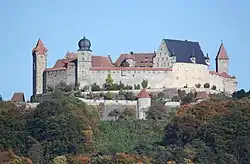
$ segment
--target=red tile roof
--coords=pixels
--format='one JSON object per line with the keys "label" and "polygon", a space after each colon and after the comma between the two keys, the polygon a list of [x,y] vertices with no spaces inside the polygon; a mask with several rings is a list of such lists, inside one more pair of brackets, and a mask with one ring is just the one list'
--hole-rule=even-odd
{"label": "red tile roof", "polygon": [[195,99],[198,100],[205,99],[209,99],[209,95],[204,91],[200,92],[198,92]]}
{"label": "red tile roof", "polygon": [[35,47],[34,49],[33,47],[33,52],[38,52],[39,54],[43,54],[48,51],[47,50],[47,49],[44,45],[41,39],[39,39]]}
{"label": "red tile roof", "polygon": [[147,89],[142,89],[138,95],[137,94],[136,98],[151,98],[149,94],[146,90]]}
{"label": "red tile roof", "polygon": [[103,56],[92,56],[92,67],[111,67],[111,68],[115,66],[113,65],[111,59],[109,57]]}
{"label": "red tile roof", "polygon": [[57,71],[66,70],[68,68],[62,67],[58,67],[56,68],[49,68],[45,69],[46,72],[51,71]]}
{"label": "red tile roof", "polygon": [[234,76],[230,76],[228,73],[224,72],[221,73],[213,71],[210,71],[210,74],[212,74],[220,76],[226,78],[230,78],[234,79],[235,77]]}
{"label": "red tile roof", "polygon": [[20,92],[17,92],[13,94],[11,101],[16,102],[25,102],[25,100],[24,93]]}
{"label": "red tile roof", "polygon": [[172,71],[172,69],[170,68],[160,68],[144,67],[93,67],[90,69],[94,71],[97,70],[95,71],[100,70],[116,70],[131,71]]}
{"label": "red tile roof", "polygon": [[221,43],[219,50],[217,54],[216,59],[229,59],[229,58],[225,49],[224,45],[222,44]]}
{"label": "red tile roof", "polygon": [[148,67],[152,65],[153,61],[153,57],[155,56],[155,52],[153,53],[136,53],[130,54],[132,53],[125,54],[121,54],[118,58],[115,63],[116,66],[120,66],[122,62],[126,59],[132,59],[136,61],[135,66],[137,67],[144,66],[148,66]]}
{"label": "red tile roof", "polygon": [[54,68],[65,67],[66,68],[68,63],[69,63],[75,60],[75,58],[70,58],[66,59],[61,59],[57,60],[54,66],[52,67]]}

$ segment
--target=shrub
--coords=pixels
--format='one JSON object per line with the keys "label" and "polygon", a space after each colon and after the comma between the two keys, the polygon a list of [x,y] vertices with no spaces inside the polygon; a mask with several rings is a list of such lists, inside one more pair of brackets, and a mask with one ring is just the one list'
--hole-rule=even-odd
{"label": "shrub", "polygon": [[146,111],[146,118],[149,119],[158,120],[162,120],[166,118],[167,118],[167,111],[166,107],[162,104],[155,104],[157,105],[153,105],[149,108],[150,109]]}
{"label": "shrub", "polygon": [[54,87],[53,87],[49,85],[47,87],[47,92],[53,92],[54,91]]}
{"label": "shrub", "polygon": [[141,88],[140,84],[136,84],[138,85],[134,84],[134,89],[140,89]]}
{"label": "shrub", "polygon": [[214,84],[211,89],[214,90],[216,90],[216,86]]}
{"label": "shrub", "polygon": [[180,100],[181,99],[177,96],[175,96],[170,100],[174,102],[179,102]]}
{"label": "shrub", "polygon": [[135,94],[132,92],[125,92],[124,95],[126,100],[135,100]]}
{"label": "shrub", "polygon": [[204,88],[210,88],[210,84],[209,83],[205,83],[204,86]]}
{"label": "shrub", "polygon": [[104,99],[109,100],[110,100],[114,99],[114,95],[110,92],[108,92],[104,95]]}
{"label": "shrub", "polygon": [[141,83],[141,85],[143,89],[147,88],[148,84],[148,80],[143,80]]}
{"label": "shrub", "polygon": [[95,83],[94,82],[91,86],[91,91],[101,91],[101,87]]}
{"label": "shrub", "polygon": [[125,109],[121,114],[119,118],[120,119],[128,120],[131,119],[135,119],[136,117],[136,113],[135,109],[125,108]]}
{"label": "shrub", "polygon": [[68,85],[64,82],[61,81],[55,88],[55,90],[59,91],[68,92],[72,91],[73,90],[73,86],[69,85]]}
{"label": "shrub", "polygon": [[201,86],[201,84],[199,83],[194,85],[197,87],[195,88],[200,88]]}

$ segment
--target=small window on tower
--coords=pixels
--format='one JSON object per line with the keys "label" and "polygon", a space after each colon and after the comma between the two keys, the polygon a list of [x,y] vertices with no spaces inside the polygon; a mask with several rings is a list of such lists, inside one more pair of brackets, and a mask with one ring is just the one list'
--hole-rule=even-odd
{"label": "small window on tower", "polygon": [[84,60],[84,58],[81,59]]}

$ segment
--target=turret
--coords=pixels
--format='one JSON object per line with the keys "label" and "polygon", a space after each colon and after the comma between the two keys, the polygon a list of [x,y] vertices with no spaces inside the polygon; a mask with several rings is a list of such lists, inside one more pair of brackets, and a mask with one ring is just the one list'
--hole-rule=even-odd
{"label": "turret", "polygon": [[190,59],[192,63],[196,63],[196,57],[194,52],[194,48],[193,51],[192,55],[190,55]]}
{"label": "turret", "polygon": [[192,63],[196,63],[196,58],[193,54],[192,56],[191,54],[190,59]]}
{"label": "turret", "polygon": [[151,105],[151,98],[147,91],[145,90],[147,89],[142,89],[139,94],[138,94],[136,98],[137,98],[137,117],[140,119],[146,119],[146,112],[149,108]]}
{"label": "turret", "polygon": [[220,73],[224,72],[228,73],[229,59],[229,58],[225,49],[223,43],[221,43],[220,47],[215,60],[216,60],[216,72]]}
{"label": "turret", "polygon": [[210,59],[208,53],[207,53],[205,57],[205,61],[208,66],[210,66]]}
{"label": "turret", "polygon": [[32,51],[33,59],[33,95],[40,94],[42,94],[45,90],[44,84],[45,86],[44,79],[44,74],[43,76],[44,71],[47,67],[47,49],[44,45],[41,39],[39,39],[36,45],[33,49]]}
{"label": "turret", "polygon": [[77,84],[81,85],[78,87],[82,88],[89,84],[88,83],[89,78],[88,77],[90,70],[90,69],[92,66],[92,52],[90,48],[91,46],[91,42],[84,36],[78,43],[79,48],[77,52]]}

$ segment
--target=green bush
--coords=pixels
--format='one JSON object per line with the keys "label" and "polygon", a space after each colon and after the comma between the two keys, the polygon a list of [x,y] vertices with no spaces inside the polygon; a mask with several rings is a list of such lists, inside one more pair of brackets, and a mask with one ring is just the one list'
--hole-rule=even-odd
{"label": "green bush", "polygon": [[91,85],[91,90],[94,91],[101,91],[101,87],[95,83]]}
{"label": "green bush", "polygon": [[114,98],[114,97],[113,93],[109,92],[108,92],[104,95],[104,99],[109,100],[113,100]]}
{"label": "green bush", "polygon": [[209,83],[205,83],[204,86],[204,88],[210,88],[210,84]]}
{"label": "green bush", "polygon": [[143,89],[147,88],[148,84],[148,80],[143,80],[141,83],[142,88],[145,88]]}

